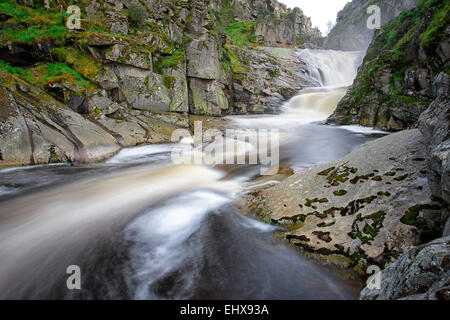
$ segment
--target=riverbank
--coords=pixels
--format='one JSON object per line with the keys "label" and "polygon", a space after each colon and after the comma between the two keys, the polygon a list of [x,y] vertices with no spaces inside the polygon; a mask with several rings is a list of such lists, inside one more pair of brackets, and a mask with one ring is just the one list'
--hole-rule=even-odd
{"label": "riverbank", "polygon": [[[237,203],[240,208],[265,222],[285,228],[279,237],[299,248],[302,252],[323,264],[342,271],[347,270],[367,277],[366,271],[369,266],[374,265],[391,273],[390,277],[401,279],[408,276],[394,264],[397,260],[404,261],[408,252],[415,250],[414,257],[421,250],[419,246],[448,233],[444,229],[449,215],[446,202],[433,197],[427,177],[431,170],[427,163],[429,141],[416,129],[399,132],[367,143],[337,161],[314,167],[290,176],[279,183],[274,183],[249,190]],[[416,272],[414,281],[422,281],[424,288],[410,287],[407,293],[398,292],[387,294],[388,284],[383,285],[384,291],[379,289],[376,295],[366,288],[362,296],[367,299],[392,297],[397,299],[420,292],[434,285],[433,292],[442,291],[445,283],[447,266],[435,271],[434,277],[421,276]],[[419,258],[431,264],[433,253],[429,253],[428,258]],[[445,244],[438,252],[448,254]]]}

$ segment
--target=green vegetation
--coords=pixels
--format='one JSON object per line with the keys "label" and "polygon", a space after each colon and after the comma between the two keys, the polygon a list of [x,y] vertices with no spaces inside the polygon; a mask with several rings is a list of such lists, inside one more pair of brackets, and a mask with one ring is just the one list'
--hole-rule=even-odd
{"label": "green vegetation", "polygon": [[87,79],[93,79],[99,74],[100,70],[100,63],[92,58],[93,57],[89,54],[76,48],[70,47],[61,47],[59,48],[54,48],[51,52],[57,55],[59,61],[65,62],[76,70]]}
{"label": "green vegetation", "polygon": [[133,3],[129,5],[127,12],[128,20],[131,26],[135,28],[139,28],[143,26],[146,18],[147,18],[147,12],[146,8],[139,4]]}
{"label": "green vegetation", "polygon": [[409,225],[414,226],[419,229],[424,229],[425,225],[423,221],[419,218],[419,215],[422,210],[440,210],[441,208],[442,207],[436,204],[419,204],[409,208],[408,210],[400,220],[403,223]]}
{"label": "green vegetation", "polygon": [[261,21],[255,20],[251,20],[249,21],[245,21],[232,23],[227,27],[226,32],[231,35],[233,41],[235,45],[243,47],[246,44],[256,45],[256,37],[254,33],[254,29],[256,24]]}
{"label": "green vegetation", "polygon": [[172,55],[165,56],[161,56],[159,60],[154,66],[154,71],[161,74],[163,73],[163,69],[167,68],[172,69],[173,69],[180,65],[185,59],[185,47],[181,46],[175,50],[172,54]]}
{"label": "green vegetation", "polygon": [[348,193],[347,192],[346,190],[337,190],[339,191],[335,191],[332,193],[336,196],[343,196]]}
{"label": "green vegetation", "polygon": [[95,88],[95,86],[81,74],[72,68],[66,63],[59,62],[49,63],[45,63],[41,62],[30,68],[26,69],[14,67],[0,59],[0,69],[1,69],[10,73],[18,76],[33,84],[43,88],[55,83],[63,83],[67,86],[77,88],[86,93],[92,92]]}
{"label": "green vegetation", "polygon": [[[379,105],[394,106],[416,104],[425,106],[429,104],[428,97],[414,97],[407,95],[405,88],[405,74],[408,69],[425,69],[433,71],[432,76],[442,71],[449,72],[445,68],[445,63],[436,58],[436,50],[450,22],[450,2],[439,0],[420,0],[417,8],[404,12],[391,22],[383,26],[377,37],[373,41],[367,52],[363,66],[359,72],[355,84],[349,91],[350,100],[344,101],[339,108],[356,110],[370,103]],[[379,84],[380,78],[385,75],[390,75],[388,90],[380,88]],[[345,23],[340,23],[338,28],[357,20],[359,13],[355,11],[354,18],[350,17]],[[427,54],[427,61],[418,58],[421,49]],[[351,119],[348,115],[341,123],[346,123]],[[340,30],[333,30],[334,33]]]}
{"label": "green vegetation", "polygon": [[[383,211],[380,211],[364,217],[360,215],[354,220],[352,227],[352,231],[348,235],[353,239],[359,238],[363,244],[370,244],[375,239],[378,234],[380,229],[383,227],[383,223],[386,213]],[[358,222],[363,221],[365,222],[363,229],[359,231]]]}
{"label": "green vegetation", "polygon": [[61,13],[58,11],[49,11],[43,8],[39,8],[35,9],[24,6],[18,6],[15,2],[7,1],[0,1],[0,14],[5,15],[8,19],[3,23],[1,32],[0,33],[0,41],[11,41],[31,44],[48,39],[52,39],[60,45],[64,43],[66,35],[66,28],[64,24],[64,19],[66,15]]}

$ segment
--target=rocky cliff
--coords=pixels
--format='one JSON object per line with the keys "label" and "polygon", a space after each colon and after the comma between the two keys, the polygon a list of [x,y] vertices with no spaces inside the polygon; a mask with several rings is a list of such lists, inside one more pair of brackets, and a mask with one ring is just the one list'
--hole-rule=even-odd
{"label": "rocky cliff", "polygon": [[377,5],[380,9],[381,26],[388,23],[398,16],[402,11],[414,8],[417,4],[419,0],[353,0],[346,5],[343,10],[338,13],[336,24],[327,37],[323,39],[323,47],[329,49],[350,51],[357,50],[366,50],[372,40],[375,30],[367,27],[367,22],[371,14],[366,11],[371,5]]}
{"label": "rocky cliff", "polygon": [[357,77],[348,93],[340,103],[329,121],[341,124],[357,123],[362,125],[394,131],[416,126],[420,115],[434,99],[441,95],[448,95],[450,58],[449,36],[450,4],[444,1],[432,0],[421,0],[417,9],[403,12],[398,18],[383,27],[371,44],[360,68]]}
{"label": "rocky cliff", "polygon": [[[282,101],[291,97],[300,89],[311,84],[300,71],[306,68],[293,49],[297,44],[316,35],[318,31],[311,28],[311,21],[299,9],[291,10],[276,1],[235,0],[113,1],[105,0],[73,1],[80,10],[81,24],[73,29],[66,28],[66,23],[72,18],[64,1],[0,1],[0,68],[3,80],[0,84],[3,95],[2,147],[0,165],[38,163],[67,159],[78,161],[99,159],[120,147],[143,143],[167,141],[173,128],[189,126],[189,114],[211,116],[237,114],[277,112]],[[46,110],[50,105],[61,108],[82,126],[92,127],[108,140],[108,152],[101,152],[101,156],[75,156],[72,147],[63,148],[49,132],[46,136],[37,126],[25,128],[23,104],[19,101],[23,94],[22,87],[27,92],[33,92],[50,103],[42,105],[29,99],[27,108],[35,117],[27,123],[47,121]],[[27,150],[37,157],[16,156],[14,150],[19,139]],[[11,131],[17,121],[22,123],[22,137],[12,138],[19,133]],[[49,149],[60,151],[58,158],[50,156]],[[45,144],[34,143],[41,136]],[[36,152],[46,156],[36,156]]]}

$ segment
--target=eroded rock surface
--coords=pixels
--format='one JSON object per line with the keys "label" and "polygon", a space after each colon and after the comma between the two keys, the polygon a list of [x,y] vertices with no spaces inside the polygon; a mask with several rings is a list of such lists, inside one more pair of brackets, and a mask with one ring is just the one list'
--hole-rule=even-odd
{"label": "eroded rock surface", "polygon": [[431,200],[431,193],[427,180],[427,169],[425,141],[418,129],[398,133],[367,143],[343,158],[334,162],[312,168],[294,175],[274,186],[255,193],[249,201],[252,212],[266,221],[283,226],[290,230],[284,234],[287,240],[309,252],[321,255],[325,259],[347,267],[365,268],[369,264],[387,265],[402,253],[429,240],[439,237],[444,227],[446,216],[442,210],[444,204]]}
{"label": "eroded rock surface", "polygon": [[401,255],[397,261],[381,272],[380,276],[381,282],[381,288],[366,288],[362,290],[360,298],[364,300],[391,300],[395,299],[412,300],[450,300],[450,237],[446,237],[438,239],[426,244],[416,247]]}

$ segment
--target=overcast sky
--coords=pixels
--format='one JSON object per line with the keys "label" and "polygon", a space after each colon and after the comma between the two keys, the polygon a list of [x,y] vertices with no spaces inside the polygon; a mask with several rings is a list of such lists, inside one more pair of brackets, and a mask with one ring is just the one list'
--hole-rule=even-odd
{"label": "overcast sky", "polygon": [[277,0],[280,2],[285,4],[291,8],[298,7],[303,10],[304,13],[312,19],[313,26],[317,26],[324,34],[328,30],[327,25],[328,21],[335,23],[337,14],[345,5],[350,0]]}

